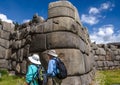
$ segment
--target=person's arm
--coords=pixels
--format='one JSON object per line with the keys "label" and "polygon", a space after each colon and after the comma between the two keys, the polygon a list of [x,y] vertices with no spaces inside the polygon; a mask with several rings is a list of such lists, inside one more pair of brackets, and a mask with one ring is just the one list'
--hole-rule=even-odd
{"label": "person's arm", "polygon": [[47,76],[55,76],[54,69],[55,61],[54,60],[50,60],[48,64]]}
{"label": "person's arm", "polygon": [[30,66],[28,66],[28,70],[26,76],[26,85],[30,85],[29,84],[32,80],[33,76],[32,71],[32,67]]}

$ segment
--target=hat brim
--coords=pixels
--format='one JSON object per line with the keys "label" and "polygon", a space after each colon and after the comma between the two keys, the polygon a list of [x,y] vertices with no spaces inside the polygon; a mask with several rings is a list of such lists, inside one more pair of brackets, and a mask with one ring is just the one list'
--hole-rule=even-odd
{"label": "hat brim", "polygon": [[31,56],[27,58],[32,62],[32,63],[40,65],[38,64],[42,64],[41,63],[40,61],[37,61],[31,58],[33,57]]}
{"label": "hat brim", "polygon": [[58,57],[58,55],[54,53],[49,53],[47,54],[51,55],[55,57]]}

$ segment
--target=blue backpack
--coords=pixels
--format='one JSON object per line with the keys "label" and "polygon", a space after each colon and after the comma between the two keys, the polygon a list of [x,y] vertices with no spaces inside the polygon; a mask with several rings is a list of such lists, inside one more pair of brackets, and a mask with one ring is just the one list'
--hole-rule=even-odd
{"label": "blue backpack", "polygon": [[59,73],[56,73],[56,77],[60,79],[65,79],[67,76],[67,71],[66,67],[62,61],[57,57],[53,58],[53,60],[55,60],[57,68],[59,71]]}

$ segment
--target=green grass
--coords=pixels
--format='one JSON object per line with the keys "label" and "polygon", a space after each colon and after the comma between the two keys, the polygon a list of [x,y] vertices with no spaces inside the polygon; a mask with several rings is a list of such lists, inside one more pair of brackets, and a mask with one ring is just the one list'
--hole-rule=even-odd
{"label": "green grass", "polygon": [[24,85],[25,82],[24,78],[16,76],[11,75],[11,77],[6,70],[0,70],[1,75],[0,80],[0,85]]}
{"label": "green grass", "polygon": [[[98,71],[96,72],[95,81],[97,84],[95,85],[120,85],[120,70],[108,70],[104,71]],[[13,76],[9,76],[7,71],[3,70],[0,70],[0,72],[2,75],[0,79],[0,85],[25,85],[24,82],[25,84],[25,79],[23,77]]]}
{"label": "green grass", "polygon": [[97,71],[96,75],[95,80],[98,85],[120,85],[120,70],[107,70],[105,71]]}

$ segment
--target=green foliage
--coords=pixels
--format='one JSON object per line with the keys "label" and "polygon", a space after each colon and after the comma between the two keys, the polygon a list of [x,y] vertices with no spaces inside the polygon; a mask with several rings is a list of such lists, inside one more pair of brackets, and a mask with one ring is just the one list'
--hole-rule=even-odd
{"label": "green foliage", "polygon": [[24,82],[25,84],[25,79],[22,77],[20,77],[7,74],[9,73],[5,70],[0,70],[1,76],[0,81],[0,85],[25,85]]}
{"label": "green foliage", "polygon": [[18,22],[13,22],[13,23],[15,26],[15,30],[17,30],[19,26],[20,26]]}
{"label": "green foliage", "polygon": [[106,70],[104,71],[97,71],[96,75],[95,80],[98,85],[120,85],[120,70]]}

